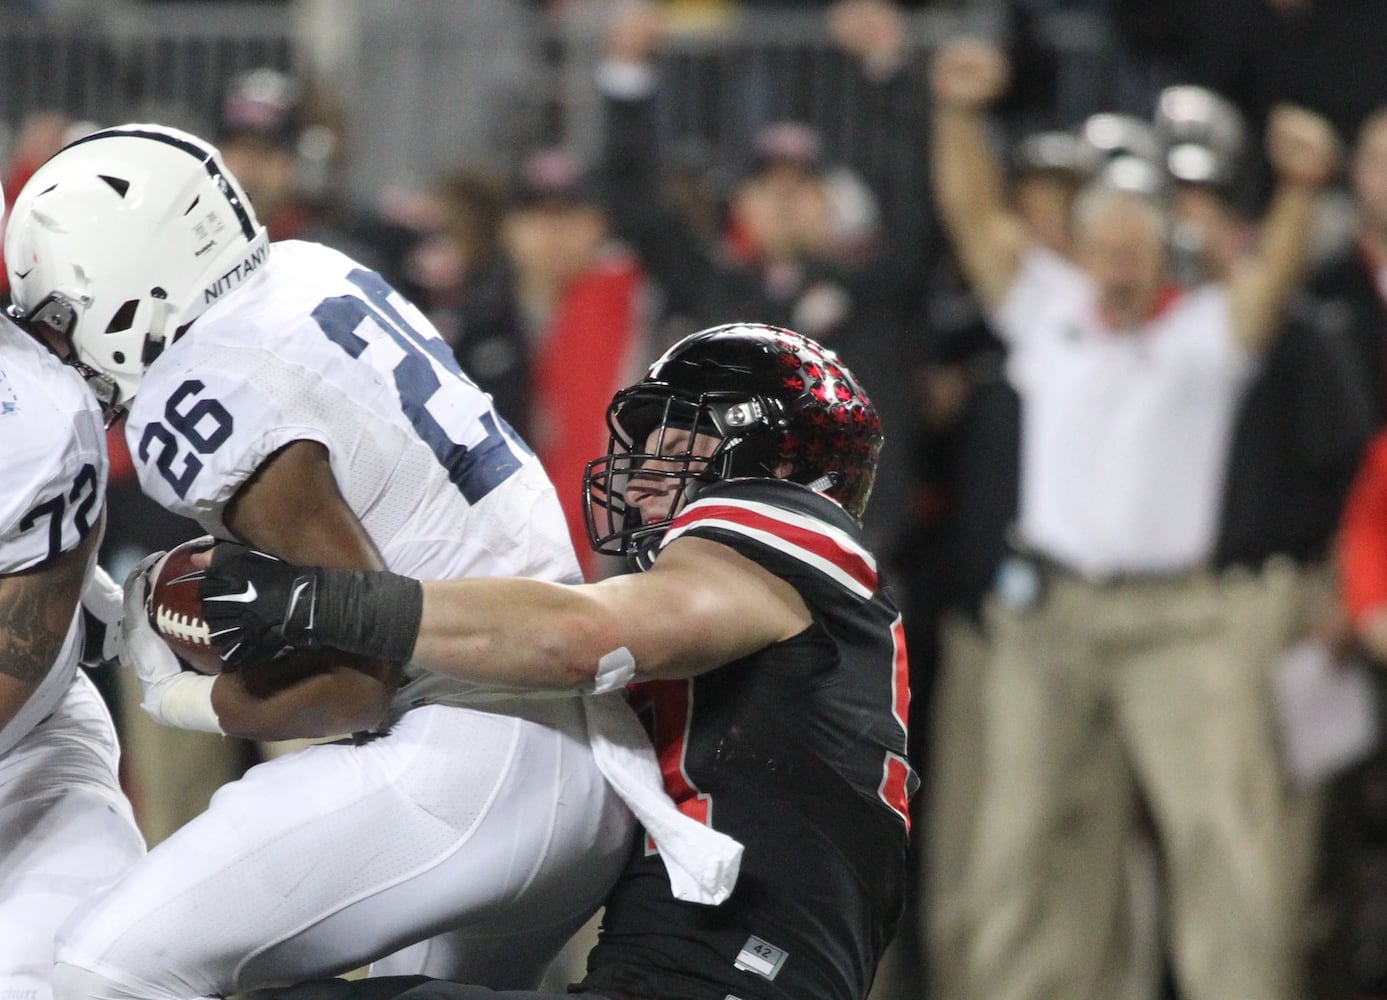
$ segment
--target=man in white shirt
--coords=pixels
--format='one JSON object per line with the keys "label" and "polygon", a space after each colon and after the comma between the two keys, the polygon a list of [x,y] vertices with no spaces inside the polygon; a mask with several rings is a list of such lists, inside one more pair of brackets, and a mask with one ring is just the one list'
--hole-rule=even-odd
{"label": "man in white shirt", "polygon": [[984,761],[972,879],[979,902],[970,937],[971,990],[992,1000],[1060,996],[1076,999],[1115,996],[1128,963],[1123,857],[1135,794],[1143,796],[1154,817],[1167,874],[1170,948],[1182,997],[1293,996],[1296,952],[1289,865],[1276,833],[1283,792],[1261,664],[1234,648],[1215,577],[1203,570],[1214,544],[1228,447],[1238,403],[1303,267],[1318,191],[1337,166],[1337,143],[1327,122],[1304,109],[1279,108],[1268,124],[1268,155],[1279,180],[1257,248],[1221,283],[1180,291],[1168,279],[1168,214],[1159,198],[1113,185],[1091,185],[1076,202],[1074,264],[1034,244],[1006,203],[984,111],[1006,89],[1007,65],[987,43],[965,40],[942,49],[933,69],[935,195],[965,275],[1010,349],[1009,375],[1021,395],[1023,426],[1018,558],[1005,565],[988,619],[996,643],[984,682]]}

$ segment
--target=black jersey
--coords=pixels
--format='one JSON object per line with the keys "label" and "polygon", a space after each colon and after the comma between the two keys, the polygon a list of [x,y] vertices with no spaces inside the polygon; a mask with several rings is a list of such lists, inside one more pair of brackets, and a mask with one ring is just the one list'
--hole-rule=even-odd
{"label": "black jersey", "polygon": [[908,800],[918,781],[906,761],[907,665],[901,618],[853,521],[836,503],[800,485],[748,478],[706,487],[670,527],[662,545],[687,534],[724,543],[794,585],[814,617],[813,624],[800,635],[691,679],[637,683],[631,689],[633,703],[649,725],[668,791],[683,811],[742,841],[745,849],[736,890],[721,907],[675,900],[663,865],[647,841],[611,893],[584,985],[668,1000],[754,999],[862,1000],[902,910],[908,847]]}

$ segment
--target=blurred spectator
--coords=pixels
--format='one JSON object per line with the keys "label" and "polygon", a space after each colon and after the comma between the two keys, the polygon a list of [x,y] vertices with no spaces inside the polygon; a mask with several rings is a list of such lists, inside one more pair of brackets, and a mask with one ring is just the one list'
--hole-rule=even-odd
{"label": "blurred spectator", "polygon": [[[872,386],[888,437],[865,530],[875,546],[890,549],[904,521],[908,453],[910,350],[904,334],[905,315],[920,300],[928,219],[910,195],[912,170],[886,157],[872,167],[886,175],[896,168],[890,189],[903,197],[900,206],[884,199],[868,175],[845,175],[827,160],[820,133],[801,122],[777,120],[758,129],[746,153],[744,170],[729,194],[725,227],[713,233],[685,215],[664,180],[655,116],[658,80],[653,59],[663,40],[663,22],[652,4],[619,4],[607,25],[604,62],[598,67],[597,85],[607,101],[603,172],[614,229],[637,251],[657,284],[663,336],[739,318],[787,326],[828,344]],[[897,120],[881,134],[911,139],[916,191],[924,169],[916,141],[920,119]],[[882,61],[879,68],[893,71],[873,84],[877,90],[910,91],[910,76]],[[915,103],[878,95],[875,111],[907,114]],[[873,12],[884,4],[861,2],[846,6]]]}
{"label": "blurred spectator", "polygon": [[1044,131],[1023,137],[1013,151],[1010,190],[1012,204],[1035,239],[1055,253],[1066,255],[1070,253],[1072,212],[1075,197],[1095,169],[1097,157],[1092,146],[1070,133],[1059,131]]}
{"label": "blurred spectator", "polygon": [[[1387,61],[1387,5],[1374,0],[1205,0],[1199,7],[1191,34],[1195,46],[1191,57],[1194,80],[1231,99],[1247,117],[1255,138],[1260,136],[1270,109],[1286,100],[1320,110],[1343,136],[1352,136],[1369,113],[1387,103],[1387,77],[1380,70]],[[1251,185],[1260,201],[1268,189],[1264,161],[1256,160]]]}
{"label": "blurred spectator", "polygon": [[1118,158],[1130,157],[1153,163],[1159,161],[1161,153],[1160,139],[1154,125],[1131,114],[1115,112],[1099,112],[1087,117],[1078,127],[1078,136],[1091,151],[1096,161],[1090,169],[1096,169]]}
{"label": "blurred spectator", "polygon": [[[1322,888],[1328,924],[1325,943],[1315,956],[1314,970],[1323,985],[1317,997],[1372,997],[1387,995],[1387,814],[1387,749],[1381,747],[1367,759],[1337,778],[1330,790],[1322,851]],[[1380,430],[1387,422],[1387,353],[1383,348],[1387,322],[1383,274],[1387,272],[1387,109],[1379,108],[1368,116],[1357,133],[1350,174],[1355,216],[1352,238],[1321,264],[1310,284],[1313,307],[1309,319],[1352,354],[1356,393],[1366,399],[1372,426]],[[1378,600],[1380,525],[1375,522],[1380,501],[1384,449],[1381,432],[1361,457],[1362,465],[1344,512],[1339,548],[1340,584],[1350,627],[1361,647],[1374,662],[1383,660],[1374,607]],[[1378,702],[1387,705],[1387,685],[1375,671]]]}
{"label": "blurred spectator", "polygon": [[1169,938],[1178,990],[1186,998],[1295,996],[1298,941],[1285,846],[1280,841],[1283,784],[1262,659],[1245,655],[1243,623],[1226,620],[1217,577],[1208,572],[1235,409],[1303,266],[1318,190],[1331,176],[1337,152],[1329,124],[1307,111],[1287,108],[1274,119],[1267,150],[1281,180],[1257,253],[1242,261],[1228,280],[1182,293],[1167,278],[1165,207],[1145,193],[1094,183],[1080,197],[1075,211],[1076,266],[1034,244],[1007,206],[983,111],[1005,88],[1007,63],[990,44],[963,41],[940,51],[932,80],[937,109],[933,153],[939,205],[965,273],[1011,351],[1007,368],[1023,403],[1020,509],[1015,544],[987,610],[994,648],[983,679],[983,755],[973,882],[979,898],[969,939],[971,987],[987,998],[1107,995],[1124,977],[1130,954],[1123,861],[1135,793],[1143,796],[1155,821],[1169,894]]}
{"label": "blurred spectator", "polygon": [[[921,62],[900,5],[886,0],[842,0],[827,10],[828,25],[834,42],[849,61],[843,84],[849,99],[843,116],[853,124],[850,130],[829,129],[825,155],[860,176],[877,199],[887,237],[900,245],[895,248],[902,262],[912,267],[938,250],[928,172],[920,143],[930,110]],[[923,241],[921,246],[910,245],[912,240]]]}
{"label": "blurred spectator", "polygon": [[1207,89],[1188,85],[1177,85],[1162,91],[1157,101],[1156,130],[1160,137],[1165,170],[1173,181],[1173,228],[1171,236],[1174,271],[1188,285],[1227,278],[1249,247],[1255,229],[1250,205],[1240,199],[1239,182],[1246,179],[1245,160],[1246,132],[1241,114],[1230,103]]}
{"label": "blurred spectator", "polygon": [[[968,859],[976,834],[976,773],[983,747],[981,701],[989,645],[980,608],[1006,552],[1006,538],[1017,512],[1020,412],[1016,390],[1004,379],[1005,349],[958,278],[959,285],[937,301],[931,331],[938,345],[917,376],[922,407],[920,451],[927,464],[920,476],[934,498],[929,514],[918,522],[909,560],[916,570],[907,577],[914,622],[938,621],[939,662],[929,701],[928,722],[917,727],[928,743],[921,755],[926,782],[920,805],[921,932],[930,996],[968,998],[968,972],[965,961],[971,929],[968,907],[978,902],[969,880]],[[1071,254],[1073,201],[1105,154],[1073,132],[1043,131],[1022,137],[1010,150],[1009,199],[1032,239],[1055,253]]]}
{"label": "blurred spectator", "polygon": [[[1242,566],[1259,572],[1274,555],[1322,574],[1350,479],[1373,426],[1371,399],[1363,384],[1352,343],[1341,331],[1329,329],[1309,296],[1293,298],[1284,321],[1239,409],[1224,491],[1223,514],[1213,562],[1219,567]],[[1238,111],[1223,98],[1201,87],[1178,85],[1161,92],[1155,122],[1162,139],[1166,168],[1173,182],[1171,250],[1176,273],[1186,285],[1229,280],[1254,246],[1258,230],[1246,194],[1248,132]]]}
{"label": "blurred spectator", "polygon": [[[1270,700],[1280,697],[1274,684],[1276,664],[1286,651],[1308,640],[1322,644],[1327,656],[1338,656],[1338,611],[1330,556],[1339,515],[1362,448],[1373,431],[1372,402],[1363,385],[1351,340],[1324,325],[1309,296],[1299,295],[1290,302],[1282,327],[1240,404],[1234,426],[1213,563],[1223,574],[1222,597],[1233,628],[1242,627],[1247,655],[1263,658]],[[1183,84],[1161,93],[1156,118],[1174,185],[1172,253],[1185,281],[1228,280],[1252,247],[1257,235],[1247,195],[1247,133],[1239,113],[1226,101],[1204,89]],[[1287,906],[1300,909],[1305,936],[1301,947],[1314,997],[1335,996],[1331,980],[1343,980],[1345,969],[1337,928],[1327,937],[1317,898],[1327,781],[1311,786],[1287,779],[1280,830],[1283,843],[1299,849],[1287,855]],[[1341,912],[1332,902],[1324,913]]]}
{"label": "blurred spectator", "polygon": [[1378,664],[1387,665],[1387,432],[1381,432],[1373,440],[1353,485],[1351,499],[1344,512],[1340,550],[1340,570],[1346,612],[1355,636],[1365,652]]}
{"label": "blurred spectator", "polygon": [[1375,425],[1387,424],[1387,279],[1387,152],[1387,104],[1368,115],[1358,130],[1350,164],[1350,179],[1355,208],[1355,227],[1350,240],[1316,268],[1307,286],[1316,304],[1316,321],[1353,348],[1362,391],[1372,402]]}
{"label": "blurred spectator", "polygon": [[303,83],[276,69],[263,67],[237,74],[228,84],[222,97],[214,138],[228,166],[240,179],[273,241],[300,239],[323,243],[350,255],[395,282],[399,279],[397,237],[379,220],[346,201],[341,182],[342,136],[324,94],[305,92]]}
{"label": "blurred spectator", "polygon": [[[1316,1000],[1366,1000],[1387,995],[1387,752],[1380,744],[1370,758],[1341,777],[1331,796],[1327,829],[1325,886],[1331,923],[1329,944],[1316,967],[1324,983],[1314,994]],[[1374,671],[1379,706],[1384,704],[1381,670],[1387,663],[1387,431],[1379,431],[1366,451],[1343,514],[1338,550],[1339,583],[1345,606],[1346,621],[1357,651],[1378,669]]]}
{"label": "blurred spectator", "polygon": [[422,308],[452,348],[464,372],[492,397],[499,412],[524,439],[530,440],[530,386],[529,345],[515,297],[513,273],[501,248],[501,227],[506,209],[504,182],[484,171],[460,168],[445,175],[428,194],[417,244],[408,251],[404,264],[406,294]]}
{"label": "blurred spectator", "polygon": [[[583,164],[565,149],[552,148],[535,151],[521,167],[515,202],[502,224],[502,240],[515,274],[515,292],[531,348],[531,442],[559,491],[574,540],[586,538],[581,486],[586,463],[606,447],[608,432],[600,415],[616,389],[637,377],[657,353],[649,342],[642,266],[613,239],[598,189]],[[610,568],[584,545],[574,543],[590,580]]]}
{"label": "blurred spectator", "polygon": [[[84,126],[65,113],[57,110],[46,110],[33,113],[25,117],[7,151],[8,155],[0,181],[5,193],[4,216],[0,221],[0,236],[4,235],[3,228],[11,202],[23,185],[44,161],[74,137],[72,132]],[[0,268],[0,294],[8,303],[8,274]],[[0,254],[0,265],[4,257]]]}

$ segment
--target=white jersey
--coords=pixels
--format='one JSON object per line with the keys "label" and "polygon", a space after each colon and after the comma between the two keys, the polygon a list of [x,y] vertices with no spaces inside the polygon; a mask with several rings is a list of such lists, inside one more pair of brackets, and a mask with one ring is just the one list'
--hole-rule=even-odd
{"label": "white jersey", "polygon": [[[104,505],[108,465],[103,420],[98,405],[79,374],[6,319],[0,318],[0,515],[0,576],[41,567],[78,546],[99,524]],[[82,640],[81,614],[75,611],[58,660],[18,714],[0,733],[0,756],[10,751],[38,722],[50,715],[63,699],[77,672]]]}
{"label": "white jersey", "polygon": [[[580,572],[554,488],[533,454],[499,417],[486,396],[461,373],[450,349],[425,317],[373,272],[321,244],[290,241],[273,245],[268,266],[246,287],[211,308],[148,369],[128,418],[127,438],[144,491],[167,509],[195,519],[213,534],[226,537],[223,510],[253,473],[277,450],[296,440],[314,440],[327,448],[338,487],[376,545],[389,570],[421,578],[520,574],[560,582],[580,582]],[[395,706],[466,702],[487,696],[486,688],[409,667]]]}

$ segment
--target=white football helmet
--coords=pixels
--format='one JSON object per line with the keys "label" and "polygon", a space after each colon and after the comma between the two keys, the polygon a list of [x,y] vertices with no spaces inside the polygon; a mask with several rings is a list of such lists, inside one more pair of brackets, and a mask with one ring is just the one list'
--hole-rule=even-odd
{"label": "white football helmet", "polygon": [[103,403],[113,408],[134,398],[145,369],[179,330],[256,274],[268,262],[269,238],[238,182],[227,171],[216,148],[192,135],[163,125],[131,124],[97,131],[71,142],[40,167],[18,194],[5,236],[4,249],[13,303],[11,315],[22,322],[42,321],[67,335],[80,365],[105,375],[89,379]]}

